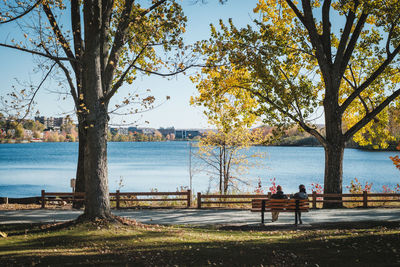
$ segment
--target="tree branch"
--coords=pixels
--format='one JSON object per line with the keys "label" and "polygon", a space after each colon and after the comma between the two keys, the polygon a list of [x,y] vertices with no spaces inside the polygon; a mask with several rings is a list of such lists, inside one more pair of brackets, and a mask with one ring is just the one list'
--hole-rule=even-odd
{"label": "tree branch", "polygon": [[39,1],[35,1],[37,2],[21,14],[15,17],[5,21],[1,21],[0,24],[8,23],[18,19],[21,18],[29,13],[43,1],[41,0],[37,0]]}
{"label": "tree branch", "polygon": [[43,53],[38,51],[30,50],[25,48],[9,45],[2,43],[0,43],[0,46],[9,48],[18,50],[32,54],[42,56],[53,60],[68,61],[75,61],[75,58],[61,57],[57,57]]}
{"label": "tree branch", "polygon": [[356,45],[359,37],[366,21],[368,14],[362,13],[357,23],[354,31],[351,37],[344,53],[343,57],[339,59],[337,57],[334,61],[338,60],[338,64],[334,66],[340,68],[338,69],[334,69],[338,71],[339,77],[342,77],[347,67]]}
{"label": "tree branch", "polygon": [[[43,3],[42,6],[45,13],[49,21],[51,27],[58,40],[61,44],[63,50],[68,58],[72,58],[75,59],[73,52],[72,52],[69,44],[66,40],[61,31],[58,25],[50,8],[47,3]],[[74,61],[70,63],[75,72],[76,70],[76,65],[78,61]]]}
{"label": "tree branch", "polygon": [[388,57],[391,53],[390,50],[390,43],[393,33],[394,29],[398,22],[400,18],[400,15],[393,23],[389,31],[387,40],[386,45],[386,52]]}
{"label": "tree branch", "polygon": [[259,97],[276,108],[278,111],[287,116],[295,122],[299,124],[303,129],[312,135],[316,137],[319,142],[324,146],[326,145],[326,141],[324,137],[316,130],[310,127],[303,121],[297,118],[288,112],[283,109],[278,105],[270,99],[259,92],[253,89],[249,88],[242,88],[244,89]]}
{"label": "tree branch", "polygon": [[[349,9],[348,15],[346,17],[346,23],[338,46],[334,63],[334,69],[337,69],[341,64],[341,63],[343,56],[353,25],[355,18],[355,13],[353,10]],[[356,0],[355,5],[355,11],[357,8],[359,3]]]}
{"label": "tree branch", "polygon": [[120,77],[118,81],[116,82],[112,88],[107,94],[105,97],[104,101],[106,102],[110,100],[111,98],[122,85],[126,76],[133,67],[136,62],[144,52],[148,46],[144,46],[138,54],[132,61],[132,62]]}
{"label": "tree branch", "polygon": [[330,64],[332,64],[332,60],[331,41],[331,32],[330,13],[329,15],[330,10],[331,0],[325,0],[323,4],[322,11],[323,32],[322,37],[323,45],[326,57]]}
{"label": "tree branch", "polygon": [[345,140],[349,140],[353,135],[366,125],[373,119],[385,108],[395,99],[400,96],[400,89],[399,89],[392,93],[393,94],[389,96],[380,104],[373,110],[369,113],[364,116],[361,120],[354,125],[343,135]]}
{"label": "tree branch", "polygon": [[305,27],[307,28],[307,26],[306,22],[304,18],[304,16],[299,10],[295,4],[290,0],[285,0],[286,2],[289,6],[295,13],[296,15]]}
{"label": "tree branch", "polygon": [[105,67],[104,68],[104,75],[103,82],[105,93],[108,92],[111,85],[116,67],[117,66],[120,54],[125,43],[126,34],[126,30],[129,28],[130,18],[133,6],[134,0],[126,0],[124,6],[124,7],[121,13],[121,18],[118,24],[114,39],[110,53]]}
{"label": "tree branch", "polygon": [[372,73],[370,77],[363,82],[343,103],[340,107],[339,113],[343,113],[356,97],[362,93],[372,82],[376,80],[376,78],[380,75],[399,53],[400,51],[400,43],[397,47],[377,69]]}
{"label": "tree branch", "polygon": [[45,76],[40,83],[34,92],[28,104],[27,103],[28,107],[26,110],[25,114],[21,120],[19,121],[23,121],[26,118],[30,111],[31,107],[32,104],[37,93],[40,89],[41,87],[44,83],[52,71],[56,63],[53,63],[53,64],[50,68],[48,72],[47,72]]}

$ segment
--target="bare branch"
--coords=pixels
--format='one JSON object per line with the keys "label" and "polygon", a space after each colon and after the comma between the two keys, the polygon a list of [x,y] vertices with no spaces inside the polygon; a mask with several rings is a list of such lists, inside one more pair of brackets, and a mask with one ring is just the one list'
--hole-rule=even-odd
{"label": "bare branch", "polygon": [[131,63],[118,80],[114,85],[111,90],[107,94],[105,97],[105,102],[109,101],[111,98],[117,91],[122,85],[126,76],[129,72],[134,66],[134,65],[144,52],[147,48],[149,46],[144,46],[141,50],[132,61]]}
{"label": "bare branch", "polygon": [[29,53],[35,55],[37,55],[45,57],[55,61],[57,60],[64,61],[75,61],[75,59],[74,58],[62,57],[58,57],[47,54],[41,52],[20,47],[16,46],[8,45],[9,44],[0,43],[0,46],[9,48],[18,50]]}
{"label": "bare branch", "polygon": [[30,7],[25,11],[21,14],[15,17],[5,21],[1,21],[0,24],[8,23],[21,18],[29,13],[35,8],[42,2],[42,0],[38,0],[35,4]]}
{"label": "bare branch", "polygon": [[[57,21],[56,21],[52,12],[50,8],[47,3],[43,3],[43,9],[49,21],[51,27],[53,31],[61,45],[67,57],[75,59],[75,57],[71,49],[69,44],[63,35],[58,25]],[[76,65],[77,61],[74,60],[71,64],[71,65],[76,72]]]}
{"label": "bare branch", "polygon": [[53,64],[50,68],[48,72],[47,72],[45,76],[40,83],[34,92],[31,98],[30,99],[29,103],[26,105],[28,106],[26,110],[25,114],[20,121],[23,121],[28,115],[30,111],[32,104],[37,93],[40,89],[52,71],[56,63],[53,63]]}

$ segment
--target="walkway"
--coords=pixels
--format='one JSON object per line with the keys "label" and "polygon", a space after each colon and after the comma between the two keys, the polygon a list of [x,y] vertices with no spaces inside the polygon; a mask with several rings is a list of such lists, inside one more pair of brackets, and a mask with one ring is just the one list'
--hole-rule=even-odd
{"label": "walkway", "polygon": [[[255,224],[260,223],[260,213],[251,212],[247,210],[233,210],[179,209],[146,209],[142,210],[112,210],[115,215],[131,218],[143,223],[169,225],[167,224],[183,225],[181,224],[196,225],[229,224]],[[312,210],[302,216],[304,224],[310,224],[330,222],[345,222],[368,221],[400,221],[400,209],[380,209],[345,209],[323,210]],[[0,224],[58,222],[72,220],[82,214],[82,211],[68,210],[2,210],[0,213]],[[266,224],[271,225],[294,224],[294,213],[281,213],[278,222],[270,223],[271,213],[266,213]]]}

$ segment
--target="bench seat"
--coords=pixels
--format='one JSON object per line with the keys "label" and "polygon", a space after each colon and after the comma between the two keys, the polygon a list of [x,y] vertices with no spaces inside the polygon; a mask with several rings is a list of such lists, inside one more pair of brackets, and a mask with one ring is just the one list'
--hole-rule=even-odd
{"label": "bench seat", "polygon": [[301,212],[309,212],[309,203],[308,199],[252,199],[252,205],[251,212],[261,212],[261,223],[264,224],[264,212],[270,212],[274,211],[281,212],[295,212],[295,223],[297,226],[297,215],[296,211]]}

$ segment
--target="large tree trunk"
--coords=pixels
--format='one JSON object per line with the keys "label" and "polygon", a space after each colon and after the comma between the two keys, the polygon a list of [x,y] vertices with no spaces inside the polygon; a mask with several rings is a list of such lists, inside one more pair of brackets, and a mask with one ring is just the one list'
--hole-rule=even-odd
{"label": "large tree trunk", "polygon": [[[324,193],[342,194],[343,164],[344,145],[338,144],[336,145],[327,145],[325,148],[325,164],[324,187]],[[324,202],[323,207],[326,208],[340,208],[344,205],[340,202],[334,203]],[[340,196],[335,198],[325,198],[326,200],[339,201],[341,200]]]}
{"label": "large tree trunk", "polygon": [[[326,88],[326,95],[324,101],[326,142],[324,145],[325,153],[325,163],[324,186],[324,193],[342,194],[343,161],[343,156],[345,143],[342,131],[342,117],[339,111],[338,98],[338,94],[340,85],[340,81],[337,81],[334,77],[335,75],[332,77],[326,76],[325,80]],[[332,203],[324,202],[323,208],[340,208],[344,205],[339,201],[342,198],[324,198],[327,200],[336,200],[336,203]]]}
{"label": "large tree trunk", "polygon": [[[84,193],[85,191],[85,182],[84,161],[84,157],[86,141],[86,135],[82,120],[79,120],[78,131],[79,138],[78,159],[75,188],[75,192],[79,192]],[[73,208],[78,209],[80,209],[83,205],[83,201],[78,201],[73,203]]]}
{"label": "large tree trunk", "polygon": [[85,115],[84,127],[86,131],[86,136],[84,160],[85,184],[85,205],[84,218],[91,220],[98,218],[107,219],[111,217],[108,184],[107,157],[107,140],[108,120],[107,105],[104,99],[105,90],[102,78],[103,72],[101,61],[101,45],[108,40],[102,40],[101,34],[102,22],[102,3],[99,1],[88,1],[85,1],[83,13],[84,13],[85,29],[84,28],[85,41],[85,51],[83,55],[83,93],[84,105],[80,111]]}
{"label": "large tree trunk", "polygon": [[87,133],[87,137],[85,149],[85,188],[91,190],[86,190],[85,207],[85,211],[84,216],[89,219],[98,218],[111,218],[108,183],[107,154],[107,140],[108,118],[107,112],[103,109],[98,111],[96,115],[96,119],[88,125]]}

